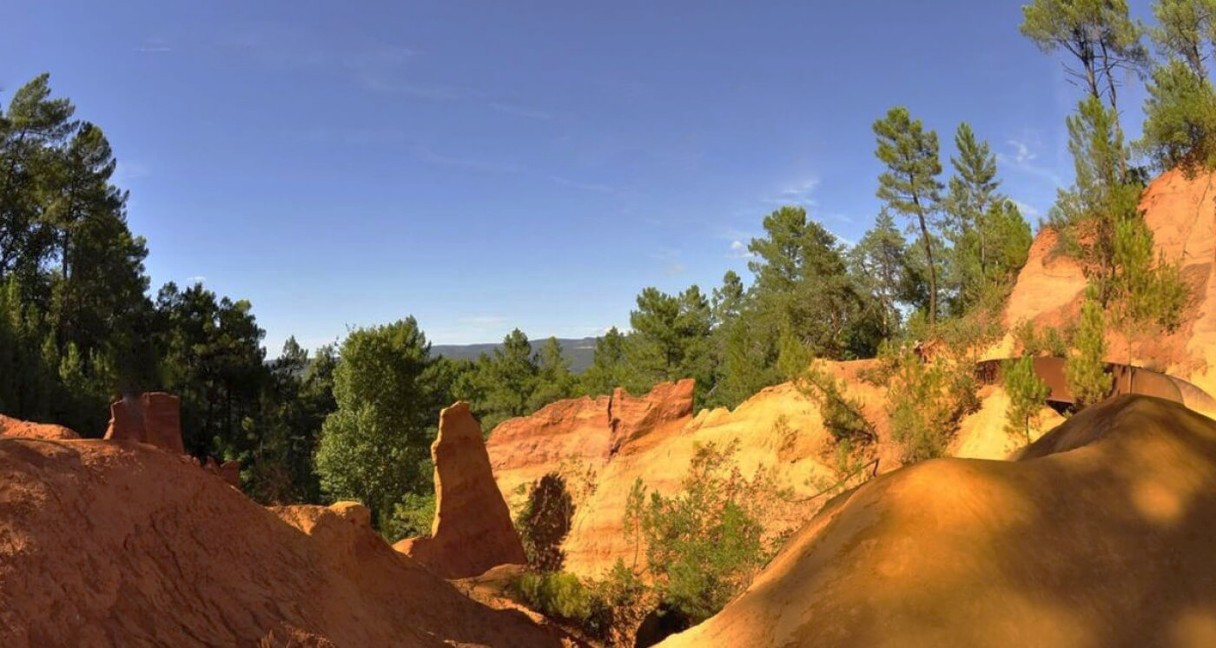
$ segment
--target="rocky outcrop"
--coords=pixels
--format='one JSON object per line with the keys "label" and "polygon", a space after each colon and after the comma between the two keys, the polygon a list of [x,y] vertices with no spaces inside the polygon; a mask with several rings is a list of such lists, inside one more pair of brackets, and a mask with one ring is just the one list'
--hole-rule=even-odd
{"label": "rocky outcrop", "polygon": [[178,457],[140,443],[110,443],[99,440],[46,441],[4,438],[0,440],[0,589],[0,645],[17,647],[125,645],[136,646],[448,646],[559,646],[559,641],[520,613],[495,611],[462,595],[456,588],[392,548],[370,529],[368,511],[359,505],[301,506],[268,510]]}
{"label": "rocky outcrop", "polygon": [[201,463],[201,467],[208,472],[220,478],[235,488],[240,489],[240,462],[233,460],[221,463],[217,462],[214,458],[208,457],[206,461]]}
{"label": "rocky outcrop", "polygon": [[[815,493],[824,484],[836,481],[836,472],[827,465],[830,436],[824,431],[818,407],[788,384],[766,389],[732,411],[721,409],[693,414],[693,381],[659,384],[647,395],[636,398],[619,389],[609,398],[568,400],[552,404],[533,415],[504,422],[493,431],[487,445],[499,489],[513,506],[521,502],[529,485],[548,473],[577,472],[566,480],[569,485],[589,477],[589,483],[575,493],[573,526],[562,547],[566,555],[565,569],[581,576],[598,577],[619,558],[632,559],[636,549],[622,529],[626,502],[632,484],[640,477],[649,490],[665,494],[676,492],[698,447],[711,442],[722,448],[735,444],[734,461],[748,478],[762,468],[770,471],[778,487],[788,489],[794,499]],[[882,389],[855,379],[868,363],[843,363],[831,365],[841,378],[850,379],[850,393],[864,401],[867,414],[885,430]],[[801,525],[822,501],[784,507],[763,522],[772,534],[791,531]]]}
{"label": "rocky outcrop", "polygon": [[[1152,328],[1121,333],[1108,328],[1108,360],[1129,365],[1142,366],[1192,382],[1209,394],[1216,394],[1216,228],[1216,176],[1204,172],[1192,178],[1178,169],[1160,175],[1146,188],[1139,207],[1154,238],[1154,255],[1160,254],[1167,262],[1180,264],[1182,276],[1191,290],[1191,300],[1184,312],[1182,325],[1171,334]],[[1077,321],[1087,282],[1081,265],[1057,251],[1057,234],[1045,227],[1037,235],[1026,264],[1018,276],[1003,317],[1007,329],[1023,321],[1035,322],[1039,329],[1062,328]],[[993,358],[1020,354],[1010,334],[988,353]]]}
{"label": "rocky outcrop", "polygon": [[145,393],[137,396],[129,396],[111,405],[111,419],[104,439],[116,441],[135,441],[148,444],[180,455],[185,452],[182,438],[179,399],[175,396],[163,393]]}
{"label": "rocky outcrop", "polygon": [[79,439],[80,437],[77,433],[70,429],[59,425],[34,423],[0,415],[0,437],[25,438],[51,440]]}
{"label": "rocky outcrop", "polygon": [[444,578],[455,579],[477,576],[498,565],[526,563],[526,557],[506,504],[496,484],[480,426],[471,413],[468,404],[461,402],[441,411],[438,437],[431,447],[436,497],[436,512],[430,537],[404,540],[395,547]]}
{"label": "rocky outcrop", "polygon": [[1216,531],[1216,423],[1176,403],[1145,396],[1121,396],[1083,411],[1036,442],[1015,462],[944,459],[920,463],[876,478],[824,511],[797,533],[744,594],[710,620],[665,642],[662,646],[1075,646],[1216,646],[1216,545],[1210,540]]}

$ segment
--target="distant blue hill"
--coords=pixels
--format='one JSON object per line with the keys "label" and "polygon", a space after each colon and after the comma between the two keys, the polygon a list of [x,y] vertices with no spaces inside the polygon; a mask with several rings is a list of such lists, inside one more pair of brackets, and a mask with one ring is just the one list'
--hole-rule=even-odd
{"label": "distant blue hill", "polygon": [[[581,373],[590,366],[593,360],[596,338],[591,337],[580,339],[558,339],[565,357],[569,360],[571,369],[575,373]],[[483,343],[464,345],[432,345],[432,354],[455,359],[463,359],[476,360],[482,353],[491,354],[494,349],[501,347],[501,343]],[[529,340],[534,353],[545,343],[546,339]]]}

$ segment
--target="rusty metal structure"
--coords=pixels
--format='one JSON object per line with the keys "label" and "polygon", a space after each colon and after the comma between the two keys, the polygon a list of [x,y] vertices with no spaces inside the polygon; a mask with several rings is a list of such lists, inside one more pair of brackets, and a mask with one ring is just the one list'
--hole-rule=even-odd
{"label": "rusty metal structure", "polygon": [[[1113,376],[1111,396],[1126,394],[1138,394],[1158,397],[1177,402],[1193,410],[1206,411],[1216,411],[1216,399],[1200,388],[1186,380],[1140,367],[1116,363],[1107,363],[1107,372]],[[1051,389],[1046,404],[1061,411],[1075,407],[1076,399],[1069,388],[1065,374],[1066,359],[1055,357],[1034,357],[1033,364],[1035,374]],[[985,360],[977,364],[976,375],[981,384],[994,384],[1000,381],[1003,363],[1008,359]]]}

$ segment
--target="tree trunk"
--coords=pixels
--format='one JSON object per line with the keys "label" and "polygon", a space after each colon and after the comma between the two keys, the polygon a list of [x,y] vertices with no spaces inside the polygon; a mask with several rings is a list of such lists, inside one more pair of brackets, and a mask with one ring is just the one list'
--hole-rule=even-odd
{"label": "tree trunk", "polygon": [[937,281],[935,264],[933,256],[931,238],[927,227],[926,218],[923,213],[918,213],[918,218],[922,234],[922,238],[926,252],[929,269],[930,295],[929,296],[929,328],[935,327],[937,314]]}

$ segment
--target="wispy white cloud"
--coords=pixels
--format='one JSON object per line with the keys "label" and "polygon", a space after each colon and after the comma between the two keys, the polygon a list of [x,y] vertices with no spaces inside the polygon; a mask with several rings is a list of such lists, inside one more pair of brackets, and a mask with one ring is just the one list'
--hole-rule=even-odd
{"label": "wispy white cloud", "polygon": [[784,186],[773,195],[761,199],[761,202],[772,205],[812,207],[818,204],[813,195],[820,184],[820,178],[816,176],[810,176]]}
{"label": "wispy white cloud", "polygon": [[680,250],[668,248],[660,250],[650,256],[662,265],[664,273],[669,277],[677,276],[686,272],[687,268],[681,258],[681,254]]}
{"label": "wispy white cloud", "polygon": [[1008,151],[997,152],[997,159],[999,164],[1016,172],[1033,177],[1057,187],[1065,187],[1065,181],[1056,170],[1039,162],[1040,152],[1043,147],[1041,136],[1036,132],[1028,131],[1021,136],[1007,139],[1006,143]]}
{"label": "wispy white cloud", "polygon": [[553,114],[546,111],[519,105],[495,101],[491,101],[487,105],[494,110],[504,113],[526,118],[546,121],[554,119]]}
{"label": "wispy white cloud", "polygon": [[602,184],[582,182],[568,179],[560,176],[551,175],[547,178],[553,182],[561,185],[592,192],[603,193],[614,193],[615,189],[610,186]]}
{"label": "wispy white cloud", "polygon": [[185,285],[192,286],[196,284],[204,284],[207,280],[207,276],[198,275],[196,276],[192,276],[185,279]]}
{"label": "wispy white cloud", "polygon": [[515,162],[498,162],[472,158],[452,156],[440,153],[424,146],[418,146],[413,148],[415,156],[424,162],[432,165],[486,173],[503,174],[517,174],[526,172],[525,168]]}
{"label": "wispy white cloud", "polygon": [[1018,207],[1019,211],[1027,218],[1039,218],[1042,214],[1041,210],[1025,202],[1014,200],[1014,204]]}
{"label": "wispy white cloud", "polygon": [[752,258],[756,255],[750,251],[747,244],[740,240],[736,239],[731,242],[729,246],[729,252],[726,254],[726,258],[739,260]]}

